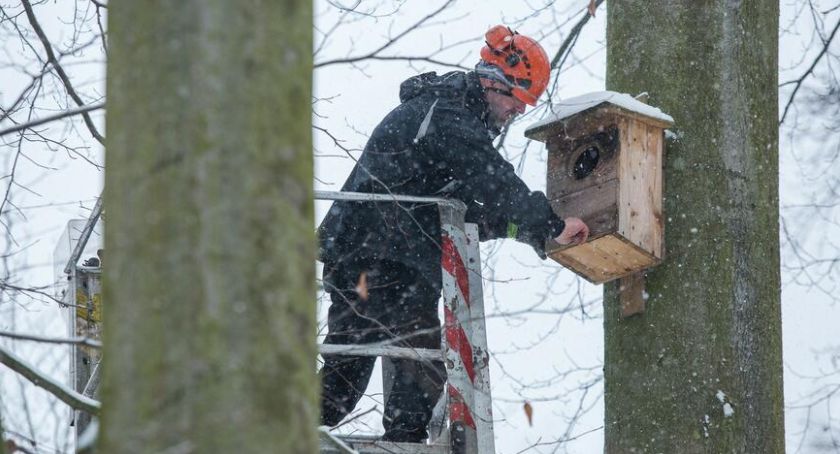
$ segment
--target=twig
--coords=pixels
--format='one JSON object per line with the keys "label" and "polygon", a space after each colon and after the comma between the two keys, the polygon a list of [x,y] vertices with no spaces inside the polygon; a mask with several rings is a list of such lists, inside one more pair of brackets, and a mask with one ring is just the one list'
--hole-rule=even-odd
{"label": "twig", "polygon": [[353,63],[362,60],[393,61],[399,61],[411,63],[414,62],[424,62],[450,68],[466,70],[471,68],[455,63],[450,63],[435,59],[430,56],[386,56],[370,55],[370,56],[350,58],[346,59],[338,59],[314,65],[315,68],[318,68],[334,64],[347,63]]}
{"label": "twig", "polygon": [[8,134],[35,127],[47,123],[69,117],[101,109],[105,107],[105,103],[103,102],[97,104],[87,105],[80,107],[63,111],[56,114],[37,119],[24,123],[19,124],[2,130],[0,130],[0,137]]}
{"label": "twig", "polygon": [[[787,102],[782,115],[779,121],[780,126],[784,121],[799,89],[807,77],[812,74],[816,66],[822,58],[827,52],[831,42],[840,27],[840,21],[839,19],[827,40],[824,43],[824,45],[820,52],[816,57],[808,69],[799,79],[795,81],[795,86]],[[794,80],[780,84],[783,86],[794,82]]]}
{"label": "twig", "polygon": [[333,430],[337,429],[354,421],[376,410],[376,405],[366,410],[353,416],[350,418],[342,421],[337,425],[332,428]]}
{"label": "twig", "polygon": [[339,59],[330,60],[314,64],[314,68],[318,68],[334,64],[349,63],[353,63],[373,58],[403,37],[416,29],[425,22],[434,17],[440,13],[453,3],[454,0],[448,0],[439,8],[421,19],[394,37],[390,39],[384,44],[375,50],[364,55]]}
{"label": "twig", "polygon": [[[68,76],[56,57],[51,44],[37,20],[29,0],[22,0],[21,2],[26,12],[27,17],[30,23],[46,51],[48,60],[53,66],[66,89],[68,94],[76,103],[80,107],[84,107],[86,104],[76,92],[70,81]],[[104,144],[104,138],[99,132],[95,126],[89,114],[86,112],[82,114],[86,125],[94,138],[102,144]]]}
{"label": "twig", "polygon": [[[587,11],[574,27],[571,29],[569,34],[561,45],[551,62],[551,69],[557,69],[559,64],[564,60],[563,55],[567,53],[567,52],[576,41],[584,25],[588,22],[591,17],[589,12]],[[597,0],[594,7],[595,9],[602,4],[604,0]]]}

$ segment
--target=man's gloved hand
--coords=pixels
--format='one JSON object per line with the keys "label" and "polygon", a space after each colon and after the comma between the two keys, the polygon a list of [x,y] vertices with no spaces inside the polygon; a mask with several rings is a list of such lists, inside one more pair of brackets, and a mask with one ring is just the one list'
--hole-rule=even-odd
{"label": "man's gloved hand", "polygon": [[570,217],[565,219],[564,218],[565,227],[559,236],[553,239],[559,244],[564,245],[575,244],[575,245],[584,243],[587,239],[589,235],[589,228],[581,219],[574,217]]}

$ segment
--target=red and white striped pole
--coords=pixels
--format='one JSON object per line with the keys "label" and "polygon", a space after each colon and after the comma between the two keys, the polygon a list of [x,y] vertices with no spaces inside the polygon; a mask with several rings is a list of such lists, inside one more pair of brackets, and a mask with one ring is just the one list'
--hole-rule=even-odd
{"label": "red and white striped pole", "polygon": [[466,266],[469,276],[469,307],[471,318],[469,332],[473,355],[473,364],[475,372],[474,387],[474,395],[473,418],[476,425],[478,453],[495,453],[495,446],[493,424],[488,345],[487,339],[483,292],[478,226],[468,222],[465,226],[467,256],[465,258]]}
{"label": "red and white striped pole", "polygon": [[473,353],[469,330],[471,317],[469,304],[470,300],[469,277],[465,261],[467,254],[467,243],[464,227],[464,218],[465,208],[462,203],[440,204],[442,257],[441,262],[443,276],[442,296],[444,300],[445,328],[445,360],[448,378],[447,390],[450,421],[450,441],[453,454],[470,454],[477,453],[477,433],[473,410],[475,402],[474,389],[476,376],[475,371]]}

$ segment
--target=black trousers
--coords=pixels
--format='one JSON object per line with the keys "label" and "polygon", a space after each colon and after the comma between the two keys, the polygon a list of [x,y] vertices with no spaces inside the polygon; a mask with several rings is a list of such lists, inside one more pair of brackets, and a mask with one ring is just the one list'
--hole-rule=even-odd
{"label": "black trousers", "polygon": [[[437,349],[441,347],[440,323],[437,307],[439,292],[414,270],[399,263],[381,262],[324,267],[324,284],[332,299],[328,314],[328,331],[324,344],[360,344],[393,341],[396,346]],[[427,426],[446,379],[446,371],[442,362],[423,362],[392,358],[395,372],[391,393],[386,397],[383,424],[386,431],[383,440],[417,442],[427,438]],[[324,355],[324,365],[319,374],[322,381],[321,424],[335,426],[354,408],[367,387],[375,362],[375,356],[342,356]],[[363,272],[367,296],[364,290],[357,290]]]}

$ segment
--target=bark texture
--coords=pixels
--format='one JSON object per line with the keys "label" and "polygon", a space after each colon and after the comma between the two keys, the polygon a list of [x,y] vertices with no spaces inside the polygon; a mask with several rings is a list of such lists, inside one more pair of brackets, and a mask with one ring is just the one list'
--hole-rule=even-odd
{"label": "bark texture", "polygon": [[664,187],[666,261],[650,273],[646,283],[647,313],[620,321],[616,283],[605,289],[605,444],[607,453],[778,453],[784,450],[778,211],[778,147],[777,58],[778,2],[755,0],[667,0],[637,1],[619,0],[609,3],[607,89],[631,93],[650,92],[649,102],[675,117],[676,124],[666,146]]}
{"label": "bark texture", "polygon": [[6,452],[6,438],[3,431],[2,420],[2,414],[0,414],[0,454],[5,454]]}
{"label": "bark texture", "polygon": [[109,35],[107,139],[104,372],[101,452],[316,452],[317,382],[315,375],[315,285],[311,142],[312,1],[308,0],[245,0],[236,2],[181,0],[177,1],[115,2],[109,5]]}

